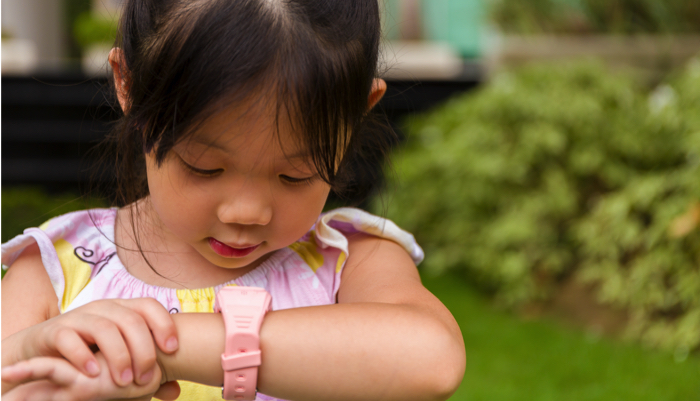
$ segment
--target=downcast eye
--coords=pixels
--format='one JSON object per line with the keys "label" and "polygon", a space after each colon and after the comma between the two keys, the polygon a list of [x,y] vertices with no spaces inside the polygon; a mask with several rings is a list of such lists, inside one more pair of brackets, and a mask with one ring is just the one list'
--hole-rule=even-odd
{"label": "downcast eye", "polygon": [[280,179],[287,183],[292,184],[298,184],[309,183],[317,176],[313,176],[300,178],[291,177],[286,175],[279,175]]}
{"label": "downcast eye", "polygon": [[214,176],[224,171],[223,169],[214,169],[210,170],[200,169],[193,166],[187,163],[180,157],[177,157],[182,165],[193,174],[205,177],[209,177]]}

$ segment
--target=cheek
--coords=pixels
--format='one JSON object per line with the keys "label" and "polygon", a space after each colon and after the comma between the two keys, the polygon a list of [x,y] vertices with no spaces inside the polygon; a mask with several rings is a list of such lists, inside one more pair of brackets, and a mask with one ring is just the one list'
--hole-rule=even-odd
{"label": "cheek", "polygon": [[[194,190],[186,187],[186,181],[177,170],[178,166],[173,165],[172,161],[166,160],[159,169],[154,163],[148,162],[148,182],[151,202],[154,210],[161,223],[174,233],[185,233],[195,231],[197,223],[202,222],[205,203],[200,191]],[[189,218],[181,218],[186,215]]]}
{"label": "cheek", "polygon": [[321,184],[316,184],[303,196],[297,197],[280,205],[284,210],[283,219],[285,226],[289,228],[290,236],[296,236],[293,240],[297,239],[306,233],[316,221],[322,211],[331,188],[327,184],[323,183]]}

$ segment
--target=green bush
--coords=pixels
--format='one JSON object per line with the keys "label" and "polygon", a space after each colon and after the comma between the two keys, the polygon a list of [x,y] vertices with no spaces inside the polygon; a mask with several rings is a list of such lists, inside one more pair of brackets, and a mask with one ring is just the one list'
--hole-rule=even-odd
{"label": "green bush", "polygon": [[[695,63],[669,84],[648,93],[627,76],[611,73],[598,63],[586,62],[567,65],[538,65],[496,75],[490,83],[475,92],[453,100],[437,110],[407,122],[408,144],[395,155],[394,166],[400,178],[394,182],[388,216],[416,235],[428,254],[423,268],[436,274],[448,269],[461,270],[505,304],[513,306],[549,296],[558,283],[572,274],[584,281],[599,283],[601,301],[629,308],[632,316],[628,334],[658,346],[695,348],[700,344],[700,231],[693,225],[690,207],[700,200],[700,120],[697,108],[700,103],[700,63]],[[685,217],[685,231],[669,234],[670,224]]]}
{"label": "green bush", "polygon": [[522,34],[564,33],[569,34],[594,33],[634,34],[644,33],[665,34],[683,34],[700,32],[700,3],[696,0],[527,0],[496,0],[491,2],[491,17],[503,32]]}
{"label": "green bush", "polygon": [[116,18],[102,18],[94,15],[88,11],[78,15],[74,23],[73,30],[73,35],[77,43],[84,49],[94,44],[105,44],[109,45],[114,42],[117,34],[118,22]]}
{"label": "green bush", "polygon": [[22,233],[26,228],[38,226],[51,218],[73,211],[97,207],[104,207],[104,202],[98,199],[87,200],[72,193],[50,194],[38,187],[9,187],[2,189],[2,232],[1,239],[3,243]]}

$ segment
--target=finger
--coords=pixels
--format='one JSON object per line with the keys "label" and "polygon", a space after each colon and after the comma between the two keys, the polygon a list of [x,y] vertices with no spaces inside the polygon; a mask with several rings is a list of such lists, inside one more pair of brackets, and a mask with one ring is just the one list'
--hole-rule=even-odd
{"label": "finger", "polygon": [[117,325],[109,319],[101,318],[93,320],[91,330],[85,333],[86,339],[95,343],[103,354],[109,368],[112,378],[116,384],[123,387],[128,385],[133,382],[133,377],[132,361],[126,341]]}
{"label": "finger", "polygon": [[170,353],[175,352],[178,348],[177,332],[175,324],[170,314],[159,302],[152,298],[140,298],[138,299],[120,300],[122,304],[140,314],[148,326],[159,349],[166,353]]}
{"label": "finger", "polygon": [[180,393],[180,387],[177,381],[171,381],[163,384],[154,395],[154,397],[164,401],[171,401],[175,400],[179,397]]}
{"label": "finger", "polygon": [[[62,329],[56,332],[53,346],[59,354],[65,358],[83,373],[89,376],[96,377],[100,372],[99,365],[96,360],[93,353],[89,348],[85,341],[77,332],[72,329]],[[84,327],[83,330],[88,331]]]}
{"label": "finger", "polygon": [[1,374],[2,376],[2,381],[9,383],[17,384],[22,383],[27,381],[31,374],[31,371],[26,364],[20,362],[20,363],[2,368]]}
{"label": "finger", "polygon": [[108,363],[109,369],[115,383],[123,386],[132,381],[133,377],[130,355],[125,341],[117,325],[109,319],[93,313],[79,314],[75,311],[69,312],[71,320],[64,319],[62,326],[57,328],[49,326],[51,330],[47,336],[47,352],[40,351],[39,356],[52,355],[56,353],[72,362],[75,366],[85,370],[86,375],[94,377],[94,371],[100,372],[100,366],[96,361],[93,353],[87,344],[96,344],[103,352]]}
{"label": "finger", "polygon": [[114,319],[118,326],[125,340],[131,356],[134,378],[134,382],[140,385],[148,384],[153,377],[156,363],[156,350],[152,335],[150,330],[142,316],[127,308],[123,308]]}
{"label": "finger", "polygon": [[2,377],[4,381],[15,383],[25,383],[43,380],[47,380],[59,386],[68,386],[74,382],[80,373],[72,364],[65,360],[60,358],[46,357],[37,357],[2,369]]}
{"label": "finger", "polygon": [[83,373],[89,376],[94,376],[98,374],[100,370],[99,365],[95,359],[93,353],[82,337],[82,335],[76,332],[89,331],[89,323],[85,321],[87,319],[62,319],[57,324],[58,318],[53,318],[35,326],[38,332],[33,336],[44,340],[36,342],[33,350],[25,353],[25,359],[29,359],[33,357],[50,356],[60,356],[66,358]]}
{"label": "finger", "polygon": [[92,391],[71,391],[47,380],[41,380],[28,383],[16,388],[2,396],[2,401],[85,401],[94,399]]}
{"label": "finger", "polygon": [[[153,375],[152,371],[155,364],[156,354],[151,333],[143,318],[133,310],[124,306],[121,299],[95,301],[84,306],[79,317],[76,313],[78,309],[70,313],[76,314],[76,318],[71,320],[70,327],[78,332],[82,339],[98,346],[103,353],[108,364],[111,376],[116,384],[123,387],[133,382],[135,377],[142,380],[136,380],[139,384],[148,382]],[[97,376],[93,373],[96,364],[93,353],[88,350],[93,358],[85,367],[90,376]],[[64,356],[69,356],[70,352],[60,352]]]}
{"label": "finger", "polygon": [[2,395],[2,401],[49,401],[54,400],[54,396],[57,386],[47,381],[38,381],[36,382],[31,382],[15,388],[8,392]]}

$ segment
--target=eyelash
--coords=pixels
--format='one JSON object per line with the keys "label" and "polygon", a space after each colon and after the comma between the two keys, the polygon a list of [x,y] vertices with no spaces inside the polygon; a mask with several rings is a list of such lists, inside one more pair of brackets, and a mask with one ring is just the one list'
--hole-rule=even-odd
{"label": "eyelash", "polygon": [[280,175],[280,178],[287,183],[291,185],[296,185],[311,184],[316,177],[315,175],[313,176],[308,177],[304,178],[297,178],[291,177],[284,175]]}
{"label": "eyelash", "polygon": [[194,174],[198,176],[205,177],[212,177],[224,171],[222,170],[224,169],[205,170],[199,169],[192,166],[187,163],[181,158],[179,158],[180,161],[183,166],[184,167],[189,171]]}
{"label": "eyelash", "polygon": [[[179,158],[181,163],[187,170],[196,175],[203,177],[212,177],[224,171],[222,169],[206,170],[199,169],[194,167],[187,163],[181,158]],[[310,177],[302,178],[296,178],[285,175],[280,175],[281,179],[288,184],[293,185],[297,185],[310,184],[316,177],[315,175]]]}

